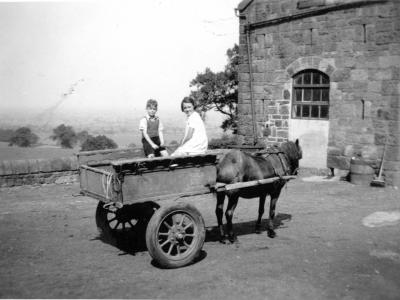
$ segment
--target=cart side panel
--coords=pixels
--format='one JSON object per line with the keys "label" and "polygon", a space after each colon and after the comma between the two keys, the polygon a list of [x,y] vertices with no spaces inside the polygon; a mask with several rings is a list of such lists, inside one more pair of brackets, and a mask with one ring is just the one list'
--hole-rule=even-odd
{"label": "cart side panel", "polygon": [[210,191],[210,186],[214,185],[216,181],[216,165],[206,165],[195,167],[185,168],[170,170],[165,170],[154,172],[147,172],[140,174],[134,174],[126,175],[122,187],[122,192],[125,203],[139,202],[145,200],[160,200],[174,197],[185,196],[196,194],[209,193]]}
{"label": "cart side panel", "polygon": [[112,174],[112,168],[108,167],[100,168],[92,168],[85,165],[81,165],[80,168],[80,184],[81,192],[84,194],[105,202],[109,202],[111,198],[114,198],[114,192],[112,188],[112,184],[107,185],[107,180],[108,176],[106,175]]}

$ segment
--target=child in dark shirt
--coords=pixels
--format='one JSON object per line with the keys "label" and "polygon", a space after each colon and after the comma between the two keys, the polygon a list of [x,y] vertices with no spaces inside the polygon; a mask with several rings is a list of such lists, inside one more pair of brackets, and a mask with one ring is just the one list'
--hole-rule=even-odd
{"label": "child in dark shirt", "polygon": [[168,156],[168,152],[164,146],[163,126],[159,118],[156,114],[158,107],[157,101],[153,99],[149,99],[146,105],[147,115],[143,118],[140,121],[139,129],[142,133],[142,140],[144,152],[146,157],[150,158],[160,156]]}

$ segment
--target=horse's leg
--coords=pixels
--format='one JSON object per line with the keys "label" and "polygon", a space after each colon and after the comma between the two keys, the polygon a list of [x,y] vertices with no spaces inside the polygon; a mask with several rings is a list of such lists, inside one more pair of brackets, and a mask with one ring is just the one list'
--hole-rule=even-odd
{"label": "horse's leg", "polygon": [[258,217],[255,228],[255,232],[258,234],[262,233],[261,226],[262,217],[264,213],[264,209],[266,197],[266,194],[264,194],[260,196],[259,201]]}
{"label": "horse's leg", "polygon": [[225,195],[225,193],[217,193],[217,200],[216,209],[215,211],[217,219],[219,230],[220,237],[220,241],[221,243],[225,243],[225,235],[223,227],[223,210]]}
{"label": "horse's leg", "polygon": [[274,230],[274,223],[276,203],[277,203],[281,190],[281,188],[279,188],[270,194],[271,195],[270,206],[268,223],[267,230],[268,235],[270,238],[274,238],[276,235],[275,231]]}
{"label": "horse's leg", "polygon": [[233,226],[232,222],[234,211],[237,205],[239,196],[238,194],[233,194],[228,197],[229,199],[225,215],[227,222],[227,226],[228,238],[231,243],[234,243],[237,239],[233,231]]}

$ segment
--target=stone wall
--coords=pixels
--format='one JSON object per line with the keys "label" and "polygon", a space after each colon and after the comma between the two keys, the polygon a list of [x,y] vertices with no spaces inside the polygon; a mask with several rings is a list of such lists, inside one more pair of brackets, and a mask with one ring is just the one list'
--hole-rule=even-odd
{"label": "stone wall", "polygon": [[[399,115],[400,71],[400,16],[399,1],[354,1],[332,0],[255,0],[244,1],[239,5],[240,21],[240,48],[241,62],[239,70],[239,134],[246,143],[254,143],[254,136],[267,144],[283,142],[288,138],[292,91],[292,78],[297,72],[307,69],[316,69],[330,76],[330,96],[329,137],[327,166],[331,168],[349,169],[350,157],[359,156],[370,162],[377,168],[381,159],[385,141],[387,136],[387,162],[384,169],[389,183],[400,185]],[[250,49],[251,56],[252,88],[257,132],[253,132],[251,104],[249,59],[247,54]],[[248,50],[248,37],[250,41]]]}
{"label": "stone wall", "polygon": [[26,185],[56,183],[68,183],[78,181],[79,173],[79,165],[85,164],[91,166],[95,166],[99,164],[108,164],[110,161],[120,159],[130,159],[138,157],[144,157],[142,148],[131,148],[129,149],[119,149],[103,150],[79,152],[76,156],[55,158],[53,159],[28,159],[22,160],[0,161],[0,187],[8,187]]}
{"label": "stone wall", "polygon": [[77,181],[78,169],[78,162],[76,157],[61,157],[63,158],[47,159],[33,159],[4,161],[0,161],[0,187],[9,187],[13,186],[52,183],[61,183]]}

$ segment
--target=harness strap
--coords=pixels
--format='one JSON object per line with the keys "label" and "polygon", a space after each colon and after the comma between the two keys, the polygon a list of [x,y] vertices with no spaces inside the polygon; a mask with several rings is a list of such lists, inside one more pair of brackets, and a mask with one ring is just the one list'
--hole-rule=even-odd
{"label": "harness strap", "polygon": [[285,154],[282,152],[275,152],[273,153],[267,153],[267,155],[262,157],[264,157],[266,159],[271,156],[274,155],[275,155],[279,158],[280,166],[283,172],[283,174],[278,170],[278,166],[276,166],[274,165],[274,161],[272,158],[271,163],[271,164],[275,174],[276,175],[280,177],[287,175],[290,175],[289,169],[290,171],[290,169],[287,164]]}

